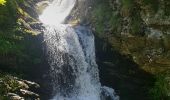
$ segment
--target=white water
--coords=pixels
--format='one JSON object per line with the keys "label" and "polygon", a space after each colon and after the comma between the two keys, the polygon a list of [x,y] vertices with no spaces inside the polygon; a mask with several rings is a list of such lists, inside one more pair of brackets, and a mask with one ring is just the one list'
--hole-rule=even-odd
{"label": "white water", "polygon": [[66,17],[67,17],[74,6],[76,2],[76,0],[55,0],[50,4],[49,5],[46,9],[45,9],[43,13],[39,18],[44,24],[51,25],[56,25],[62,23]]}
{"label": "white water", "polygon": [[115,93],[113,89],[106,87],[101,87],[101,85],[99,81],[99,74],[98,67],[95,60],[95,54],[94,37],[91,31],[87,28],[80,26],[75,27],[77,28],[72,28],[72,26],[67,24],[61,24],[69,14],[73,7],[74,7],[76,0],[54,0],[44,11],[42,15],[41,14],[40,19],[47,29],[44,32],[44,39],[46,46],[46,51],[48,59],[51,69],[50,75],[52,78],[53,90],[54,96],[51,100],[107,100],[119,100],[118,96],[113,95],[115,94]]}

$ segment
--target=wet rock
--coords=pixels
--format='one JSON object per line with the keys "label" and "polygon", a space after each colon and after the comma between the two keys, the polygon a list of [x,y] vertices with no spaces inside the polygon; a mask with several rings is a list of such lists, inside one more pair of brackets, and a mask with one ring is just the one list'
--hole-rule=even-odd
{"label": "wet rock", "polygon": [[10,100],[24,100],[24,98],[14,93],[8,93],[7,96],[8,96]]}
{"label": "wet rock", "polygon": [[17,81],[19,86],[22,88],[27,89],[30,87],[25,83],[22,81]]}
{"label": "wet rock", "polygon": [[45,0],[38,2],[36,5],[36,9],[39,15],[40,14],[41,14],[44,9],[48,6],[50,2],[46,0]]}
{"label": "wet rock", "polygon": [[114,100],[112,99],[116,100],[119,100],[119,96],[117,96],[114,90],[108,87],[105,86],[100,89],[102,89],[101,96],[101,100]]}
{"label": "wet rock", "polygon": [[29,81],[27,80],[23,80],[29,87],[38,88],[40,87],[40,85],[34,82]]}
{"label": "wet rock", "polygon": [[27,90],[21,89],[20,90],[22,96],[28,98],[26,97],[31,98],[33,98],[34,99],[39,97],[39,95],[33,92]]}
{"label": "wet rock", "polygon": [[32,90],[35,90],[40,87],[38,83],[37,85],[37,83],[26,80],[20,79],[16,77],[8,76],[7,76],[2,80],[2,84],[1,86],[3,87],[3,91],[7,91],[10,93],[4,94],[6,96],[3,96],[9,98],[9,100],[39,100],[39,95],[33,92]]}
{"label": "wet rock", "polygon": [[22,86],[26,88],[26,89],[35,88],[40,88],[40,85],[34,82],[33,82],[26,80],[20,79],[16,77],[14,77],[15,81],[16,79],[20,86]]}

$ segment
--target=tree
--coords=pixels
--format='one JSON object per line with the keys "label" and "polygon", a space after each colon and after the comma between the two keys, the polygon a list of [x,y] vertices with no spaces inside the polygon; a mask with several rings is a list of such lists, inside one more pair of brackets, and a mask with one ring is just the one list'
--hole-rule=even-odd
{"label": "tree", "polygon": [[6,1],[7,0],[0,0],[0,5],[5,5]]}

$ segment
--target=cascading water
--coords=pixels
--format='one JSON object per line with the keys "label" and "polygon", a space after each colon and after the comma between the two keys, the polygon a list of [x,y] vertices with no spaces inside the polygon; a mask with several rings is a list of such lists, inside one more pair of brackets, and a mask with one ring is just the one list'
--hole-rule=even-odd
{"label": "cascading water", "polygon": [[101,85],[99,81],[99,74],[98,67],[95,61],[94,37],[91,31],[87,28],[80,26],[78,26],[74,28],[70,25],[68,24],[61,24],[69,14],[74,6],[76,2],[76,0],[54,0],[44,11],[42,15],[39,17],[42,22],[45,25],[46,29],[44,32],[44,39],[46,46],[47,55],[49,64],[50,64],[50,76],[52,77],[53,91],[55,95],[52,100],[107,100],[118,100],[119,98],[120,97],[114,95],[114,90],[110,88],[106,87],[101,87]]}

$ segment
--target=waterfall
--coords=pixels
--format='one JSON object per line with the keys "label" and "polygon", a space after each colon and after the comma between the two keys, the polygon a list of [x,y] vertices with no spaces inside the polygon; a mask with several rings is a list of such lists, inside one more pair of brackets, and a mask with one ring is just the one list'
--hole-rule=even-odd
{"label": "waterfall", "polygon": [[74,6],[76,2],[76,0],[54,0],[44,11],[39,17],[40,21],[44,24],[45,28],[46,28],[44,32],[44,41],[46,45],[46,53],[48,60],[49,65],[50,63],[50,75],[52,79],[53,91],[54,97],[52,97],[52,100],[118,100],[119,98],[120,97],[116,96],[114,90],[110,88],[106,87],[102,87],[99,80],[99,72],[98,67],[95,60],[95,49],[94,38],[93,34],[89,28],[81,26],[77,26],[73,28],[71,25],[67,24],[62,24],[67,16],[68,16]]}

